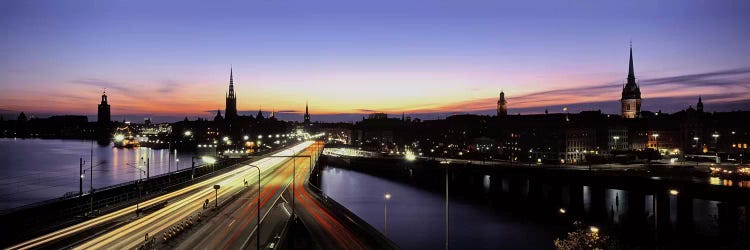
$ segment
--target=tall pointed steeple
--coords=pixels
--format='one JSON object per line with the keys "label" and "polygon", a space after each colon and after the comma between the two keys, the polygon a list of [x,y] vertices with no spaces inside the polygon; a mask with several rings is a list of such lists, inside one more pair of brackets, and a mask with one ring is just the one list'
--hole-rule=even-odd
{"label": "tall pointed steeple", "polygon": [[232,93],[232,96],[234,96],[233,79],[233,69],[234,68],[230,67],[230,80],[229,91],[231,95]]}
{"label": "tall pointed steeple", "polygon": [[635,79],[634,70],[633,59],[632,44],[630,48],[629,65],[629,71],[627,81],[628,79],[628,84],[631,83],[635,84]]}
{"label": "tall pointed steeple", "polygon": [[703,112],[703,107],[704,109],[701,96],[699,94],[699,100],[697,104],[696,108],[698,112]]}
{"label": "tall pointed steeple", "polygon": [[230,79],[228,92],[226,96],[225,116],[227,120],[230,120],[236,117],[237,117],[236,98],[235,91],[234,93],[233,76],[233,69],[230,65]]}
{"label": "tall pointed steeple", "polygon": [[256,116],[256,119],[264,119],[264,117],[262,113],[262,106],[259,106],[259,108],[258,112]]}
{"label": "tall pointed steeple", "polygon": [[310,123],[310,119],[308,103],[306,100],[306,105],[304,118],[304,122],[306,123]]}
{"label": "tall pointed steeple", "polygon": [[214,122],[219,122],[223,120],[223,117],[222,117],[220,109],[217,108],[217,112],[215,117],[214,118]]}
{"label": "tall pointed steeple", "polygon": [[632,43],[630,47],[629,62],[629,68],[628,72],[627,81],[622,90],[621,105],[622,116],[625,118],[635,118],[640,117],[641,105],[641,94],[640,89],[636,82],[634,71],[634,63],[633,56]]}

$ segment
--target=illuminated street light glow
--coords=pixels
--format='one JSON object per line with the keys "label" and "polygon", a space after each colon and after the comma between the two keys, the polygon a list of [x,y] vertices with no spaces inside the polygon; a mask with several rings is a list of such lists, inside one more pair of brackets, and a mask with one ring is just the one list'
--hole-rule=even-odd
{"label": "illuminated street light glow", "polygon": [[679,191],[675,189],[670,189],[672,190],[669,190],[670,195],[674,195],[675,196],[679,194]]}
{"label": "illuminated street light glow", "polygon": [[590,232],[594,234],[598,234],[599,230],[599,228],[595,226],[590,226],[589,231],[590,229]]}
{"label": "illuminated street light glow", "polygon": [[125,138],[126,137],[122,134],[117,134],[114,136],[114,140],[117,142],[120,142],[124,140]]}
{"label": "illuminated street light glow", "polygon": [[188,130],[189,131],[186,131],[184,132],[184,136],[191,136],[192,134],[192,132]]}
{"label": "illuminated street light glow", "polygon": [[217,160],[215,158],[208,156],[204,156],[201,158],[203,162],[210,164],[212,164],[216,163]]}
{"label": "illuminated street light glow", "polygon": [[407,152],[405,155],[405,159],[409,161],[413,161],[416,160],[416,155],[411,152]]}

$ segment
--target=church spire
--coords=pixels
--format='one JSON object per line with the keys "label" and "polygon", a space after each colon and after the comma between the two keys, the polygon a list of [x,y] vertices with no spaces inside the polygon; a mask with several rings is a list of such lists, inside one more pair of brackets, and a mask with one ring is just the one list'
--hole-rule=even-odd
{"label": "church spire", "polygon": [[259,108],[258,112],[256,116],[256,119],[264,119],[264,117],[262,113],[262,106],[259,106]]}
{"label": "church spire", "polygon": [[230,78],[229,87],[228,91],[226,95],[225,117],[227,120],[231,120],[236,117],[237,117],[236,98],[233,81],[233,69],[230,65]]}
{"label": "church spire", "polygon": [[233,98],[235,97],[233,85],[233,70],[231,66],[230,67],[230,78],[229,93],[229,97]]}
{"label": "church spire", "polygon": [[640,117],[641,103],[641,94],[640,89],[636,81],[634,70],[634,62],[633,57],[632,42],[630,47],[629,62],[629,68],[628,72],[627,81],[623,87],[622,92],[621,105],[622,117],[627,118],[635,118]]}
{"label": "church spire", "polygon": [[310,119],[308,103],[306,100],[306,105],[304,117],[302,118],[304,118],[304,122],[306,123],[310,123]]}
{"label": "church spire", "polygon": [[635,83],[634,68],[633,64],[633,60],[632,43],[630,47],[629,67],[628,79],[628,83]]}

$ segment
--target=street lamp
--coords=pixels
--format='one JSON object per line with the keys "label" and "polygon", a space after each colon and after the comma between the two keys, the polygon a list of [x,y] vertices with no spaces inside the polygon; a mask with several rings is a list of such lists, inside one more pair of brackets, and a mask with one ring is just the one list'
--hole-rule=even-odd
{"label": "street lamp", "polygon": [[657,133],[653,134],[653,135],[655,142],[655,146],[657,153],[659,152],[658,145],[658,139],[659,135],[660,134]]}
{"label": "street lamp", "polygon": [[445,250],[449,249],[449,174],[448,172],[449,168],[449,164],[446,164],[445,169]]}
{"label": "street lamp", "polygon": [[291,148],[289,148],[285,150],[290,150],[292,153],[293,167],[292,186],[292,200],[293,214],[295,214],[296,216],[295,203],[295,199],[296,193],[295,189],[296,181],[296,152]]}
{"label": "street lamp", "polygon": [[257,230],[257,249],[261,249],[260,246],[260,215],[260,205],[261,185],[261,171],[259,167],[251,164],[248,164],[248,166],[256,168],[258,171],[258,186],[257,205],[256,203],[257,209],[257,216],[256,214],[257,220],[256,224]]}
{"label": "street lamp", "polygon": [[621,138],[618,136],[613,136],[614,144],[613,149],[618,149],[617,141]]}
{"label": "street lamp", "polygon": [[139,214],[140,209],[139,208],[139,204],[141,200],[142,192],[141,193],[142,187],[142,177],[145,171],[138,166],[135,165],[130,163],[126,163],[126,165],[132,167],[137,170],[139,171],[139,179],[137,185],[137,187],[139,191],[139,197],[137,202],[136,203],[136,216],[140,215]]}
{"label": "street lamp", "polygon": [[714,146],[716,151],[718,152],[718,139],[719,135],[718,133],[713,133],[715,134],[712,134],[713,139],[714,137]]}
{"label": "street lamp", "polygon": [[216,196],[215,201],[216,201],[215,204],[215,208],[218,208],[218,190],[220,189],[220,185],[217,184],[212,187],[215,189],[215,198]]}
{"label": "street lamp", "polygon": [[384,198],[384,234],[387,238],[387,201],[391,198],[391,194],[389,193],[385,193]]}

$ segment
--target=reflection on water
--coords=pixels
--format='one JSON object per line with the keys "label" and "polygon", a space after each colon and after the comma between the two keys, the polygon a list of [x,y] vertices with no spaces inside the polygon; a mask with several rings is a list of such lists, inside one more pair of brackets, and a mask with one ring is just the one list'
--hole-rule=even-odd
{"label": "reflection on water", "polygon": [[[0,139],[0,161],[4,165],[0,169],[0,209],[6,209],[44,200],[60,197],[69,192],[79,192],[79,159],[83,157],[85,170],[94,164],[93,179],[93,187],[98,188],[139,179],[141,171],[128,165],[139,166],[145,170],[147,157],[149,165],[149,174],[153,176],[191,166],[191,155],[175,151],[170,152],[166,149],[158,150],[152,150],[148,148],[130,148],[120,149],[109,146],[100,146],[90,141],[74,140],[10,139]],[[91,172],[87,171],[83,179],[84,192],[89,192]],[[93,147],[93,164],[90,160]],[[179,160],[175,160],[175,154]]]}
{"label": "reflection on water", "polygon": [[[634,246],[649,246],[656,238],[663,244],[675,246],[689,246],[694,243],[707,244],[726,242],[731,245],[734,236],[749,235],[750,227],[747,215],[750,207],[740,204],[691,198],[685,194],[664,192],[655,196],[651,190],[638,190],[634,191],[593,186],[578,185],[574,183],[545,183],[525,177],[484,174],[475,177],[467,176],[463,180],[452,178],[451,187],[458,186],[459,190],[451,189],[450,221],[451,245],[466,249],[533,248],[551,249],[554,238],[565,236],[573,220],[580,220],[587,224],[601,226],[608,233],[615,234]],[[327,166],[323,169],[321,186],[324,192],[378,229],[383,229],[383,194],[388,193],[393,195],[388,202],[388,237],[405,249],[431,249],[443,247],[445,239],[444,226],[444,201],[443,192],[434,188],[421,188],[350,170]],[[710,179],[712,185],[718,180]]]}
{"label": "reflection on water", "polygon": [[722,179],[718,177],[710,177],[708,182],[712,185],[733,186],[745,188],[750,188],[750,180],[740,180]]}
{"label": "reflection on water", "polygon": [[[388,201],[388,237],[404,249],[440,249],[445,247],[445,200],[443,196],[396,182],[345,169],[327,167],[323,169],[321,186],[324,192],[376,228],[382,231],[384,226],[384,205],[383,194],[390,193],[392,197]],[[552,247],[552,242],[560,230],[553,226],[532,223],[518,218],[509,213],[499,213],[485,205],[456,202],[451,197],[450,212],[450,245],[460,249],[548,249]],[[534,240],[529,240],[531,236]]]}

